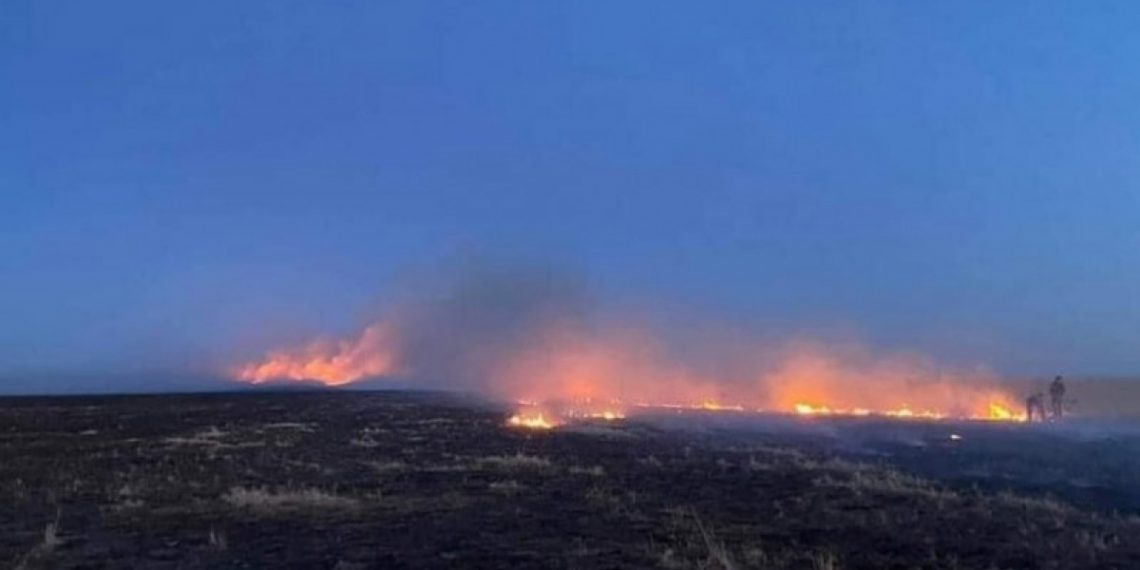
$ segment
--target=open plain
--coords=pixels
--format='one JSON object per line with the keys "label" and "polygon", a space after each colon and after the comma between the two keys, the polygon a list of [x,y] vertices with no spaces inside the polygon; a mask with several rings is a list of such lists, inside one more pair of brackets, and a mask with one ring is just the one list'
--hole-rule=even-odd
{"label": "open plain", "polygon": [[1082,425],[1062,426],[677,414],[532,431],[507,428],[505,408],[434,393],[318,391],[184,395],[0,399],[0,565],[25,568],[473,568],[1047,569],[1140,567],[1139,438],[1131,431]]}

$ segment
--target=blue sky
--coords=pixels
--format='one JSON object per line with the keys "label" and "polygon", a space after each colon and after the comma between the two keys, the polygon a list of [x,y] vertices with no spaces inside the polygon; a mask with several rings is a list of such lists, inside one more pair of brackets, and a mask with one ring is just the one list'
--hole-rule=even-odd
{"label": "blue sky", "polygon": [[604,297],[649,298],[788,327],[850,329],[876,346],[916,348],[951,362],[988,364],[1007,374],[1134,374],[1140,366],[1140,53],[1140,6],[1130,2],[633,2],[609,3],[527,2],[38,2],[14,0],[0,9],[0,376],[48,375],[44,390],[75,372],[199,371],[286,337],[352,328],[413,268],[471,254],[546,260],[581,271]]}

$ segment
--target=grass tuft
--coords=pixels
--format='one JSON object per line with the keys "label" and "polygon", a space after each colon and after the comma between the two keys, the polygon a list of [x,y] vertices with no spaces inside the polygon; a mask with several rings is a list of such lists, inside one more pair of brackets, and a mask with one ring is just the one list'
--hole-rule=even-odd
{"label": "grass tuft", "polygon": [[332,494],[322,490],[313,488],[272,491],[261,488],[236,487],[229,490],[221,499],[233,506],[264,514],[295,511],[338,510],[350,510],[358,507],[358,502],[353,498]]}

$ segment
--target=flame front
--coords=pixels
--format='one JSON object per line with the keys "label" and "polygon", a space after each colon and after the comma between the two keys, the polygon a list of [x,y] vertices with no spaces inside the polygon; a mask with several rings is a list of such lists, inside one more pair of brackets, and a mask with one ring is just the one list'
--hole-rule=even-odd
{"label": "flame front", "polygon": [[319,340],[297,348],[272,351],[264,359],[241,366],[236,370],[235,375],[239,380],[257,384],[275,380],[303,380],[319,382],[329,386],[344,385],[366,377],[381,376],[393,373],[396,368],[393,331],[385,324],[375,324],[368,327],[355,339],[330,341]]}
{"label": "flame front", "polygon": [[[799,343],[774,349],[762,347],[730,354],[725,362],[697,365],[676,356],[676,351],[643,327],[587,329],[549,324],[506,348],[491,342],[485,351],[480,337],[463,339],[476,357],[449,364],[467,382],[453,387],[527,404],[506,422],[513,427],[549,429],[571,421],[616,421],[630,413],[664,409],[728,413],[775,412],[807,416],[878,416],[887,418],[933,420],[952,419],[1024,421],[1024,415],[1016,413],[1015,399],[1001,387],[997,379],[983,372],[965,373],[949,371],[914,356],[874,356],[860,348]],[[345,385],[359,379],[400,373],[415,382],[418,371],[415,360],[408,357],[397,327],[383,323],[370,326],[354,339],[317,341],[297,348],[270,352],[265,358],[238,368],[235,377],[253,384],[279,379],[319,381],[327,385]],[[431,353],[434,363],[451,355]]]}
{"label": "flame front", "polygon": [[539,430],[548,430],[557,427],[560,423],[543,412],[530,410],[522,410],[508,418],[507,425],[512,427]]}
{"label": "flame front", "polygon": [[842,359],[824,352],[807,350],[794,353],[769,379],[771,405],[777,410],[788,411],[805,416],[882,416],[891,418],[936,420],[953,419],[1008,421],[1022,421],[1024,416],[1013,413],[1013,396],[998,387],[998,380],[985,374],[948,373],[934,367],[925,361],[911,357],[900,357],[881,359]]}

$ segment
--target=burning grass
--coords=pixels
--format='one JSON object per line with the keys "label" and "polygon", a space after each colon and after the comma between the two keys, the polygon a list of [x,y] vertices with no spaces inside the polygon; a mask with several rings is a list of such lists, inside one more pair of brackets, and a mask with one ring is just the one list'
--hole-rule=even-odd
{"label": "burning grass", "polygon": [[[632,416],[659,414],[665,412],[703,414],[728,414],[760,417],[776,415],[790,415],[806,418],[822,417],[845,418],[873,418],[906,421],[957,421],[1024,422],[1026,416],[1015,414],[1002,404],[988,403],[986,414],[972,415],[955,415],[924,409],[915,410],[905,405],[896,409],[873,410],[864,408],[835,408],[799,403],[786,410],[746,409],[740,406],[714,405],[707,402],[699,405],[666,404],[660,405],[641,403],[629,406],[633,411]],[[609,411],[583,412],[578,408],[560,411],[558,405],[552,404],[540,410],[533,404],[527,403],[504,421],[507,427],[523,430],[545,431],[562,429],[585,433],[589,432],[622,434],[626,432],[608,430],[603,424],[619,422],[628,418],[626,412]],[[624,405],[617,401],[614,405]]]}
{"label": "burning grass", "polygon": [[511,427],[517,428],[539,430],[549,430],[561,425],[561,422],[548,415],[550,414],[543,412],[536,412],[527,410],[523,410],[507,418],[506,424]]}
{"label": "burning grass", "polygon": [[251,362],[238,367],[232,373],[240,380],[256,384],[277,380],[315,380],[330,386],[343,385],[365,377],[388,374],[395,371],[392,330],[383,324],[376,324],[368,327],[356,338],[341,340],[319,339],[297,348],[272,351],[259,361]]}
{"label": "burning grass", "polygon": [[[562,314],[558,305],[525,306],[504,316],[487,303],[488,296],[510,300],[521,294],[515,284],[494,283],[505,290],[461,289],[404,310],[343,339],[321,339],[275,350],[233,368],[232,377],[244,382],[311,381],[334,387],[398,373],[403,381],[434,384],[445,377],[450,388],[520,403],[520,409],[506,421],[510,427],[543,431],[582,421],[616,422],[645,409],[737,413],[792,413],[807,416],[875,416],[903,419],[979,419],[1009,421],[1022,420],[1016,398],[1001,386],[1000,380],[984,370],[957,370],[908,353],[876,353],[856,343],[759,340],[759,335],[738,331],[719,337],[682,338],[684,331],[667,331],[619,318],[592,320],[576,314]],[[489,322],[470,325],[482,315]]]}

